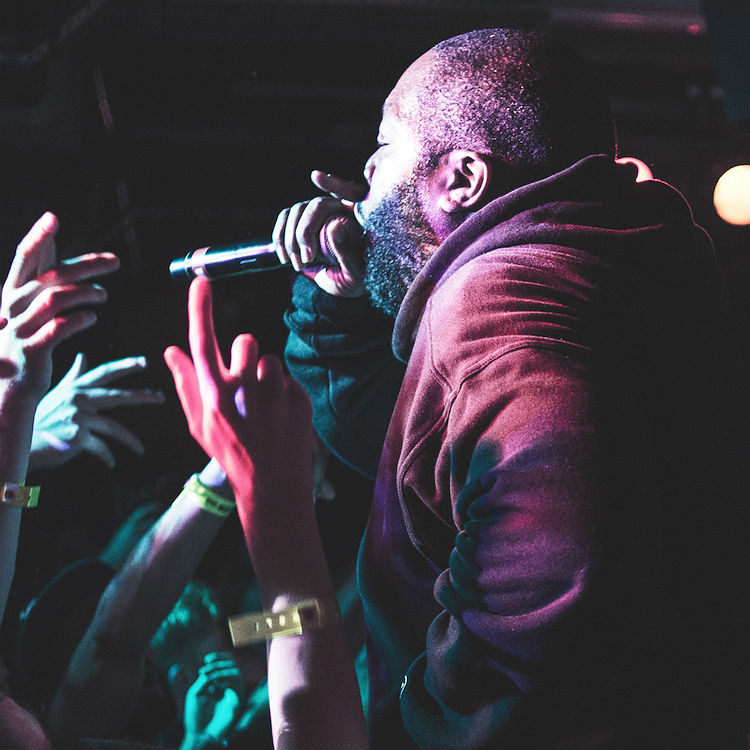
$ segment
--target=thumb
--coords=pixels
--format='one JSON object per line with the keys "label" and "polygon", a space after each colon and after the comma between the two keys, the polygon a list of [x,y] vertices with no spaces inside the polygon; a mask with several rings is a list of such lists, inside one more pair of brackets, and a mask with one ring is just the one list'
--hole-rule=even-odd
{"label": "thumb", "polygon": [[317,170],[313,170],[311,174],[311,180],[315,186],[345,203],[351,204],[364,198],[368,191],[367,186],[361,183],[348,180]]}

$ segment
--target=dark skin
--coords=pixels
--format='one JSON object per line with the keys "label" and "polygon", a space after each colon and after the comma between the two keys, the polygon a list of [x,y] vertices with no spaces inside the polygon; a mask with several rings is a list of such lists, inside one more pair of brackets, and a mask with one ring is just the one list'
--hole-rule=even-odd
{"label": "dark skin", "polygon": [[[312,271],[303,269],[320,252],[319,233],[328,220],[337,215],[354,216],[367,230],[367,216],[372,207],[401,181],[408,179],[424,164],[427,144],[415,125],[415,117],[429,117],[429,113],[404,114],[412,103],[414,89],[419,86],[425,71],[432,65],[434,52],[429,51],[419,58],[406,70],[386,100],[378,135],[378,148],[365,163],[364,174],[367,186],[316,170],[311,173],[312,183],[327,195],[298,203],[280,212],[273,233],[278,259],[311,277],[324,291],[336,296],[361,296],[365,294],[361,236],[358,231],[343,232],[330,238],[341,269]],[[437,243],[442,242],[462,221],[496,195],[496,187],[493,183],[493,159],[472,149],[451,149],[439,156],[421,179],[422,212]]]}

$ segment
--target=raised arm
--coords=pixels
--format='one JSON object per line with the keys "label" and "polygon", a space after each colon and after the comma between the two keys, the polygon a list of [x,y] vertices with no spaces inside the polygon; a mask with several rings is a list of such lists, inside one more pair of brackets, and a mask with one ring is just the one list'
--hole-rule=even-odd
{"label": "raised arm", "polygon": [[58,262],[55,239],[59,223],[53,214],[47,212],[34,225],[18,246],[0,297],[0,481],[7,485],[0,508],[0,616],[4,610],[14,571],[21,507],[13,505],[14,487],[26,480],[35,411],[40,400],[50,386],[53,351],[56,345],[96,323],[96,313],[84,307],[103,303],[107,297],[106,291],[89,279],[117,270],[119,260],[111,253],[93,253]]}
{"label": "raised arm", "polygon": [[[192,435],[225,468],[233,490],[264,607],[275,612],[314,598],[325,608],[333,606],[333,589],[317,531],[312,495],[312,462],[313,442],[310,403],[301,387],[284,372],[276,357],[258,357],[257,343],[250,335],[241,335],[233,343],[229,369],[222,362],[213,328],[211,291],[208,281],[198,278],[191,284],[189,306],[191,358],[173,346],[165,352]],[[272,637],[268,649],[269,692],[274,743],[277,748],[331,747],[365,747],[366,739],[363,714],[353,665],[340,623],[332,619],[321,627],[295,635]]]}
{"label": "raised arm", "polygon": [[47,726],[51,736],[62,739],[121,736],[125,729],[143,681],[147,648],[159,625],[172,608],[194,573],[206,550],[218,532],[231,506],[231,500],[222,507],[203,501],[201,485],[216,485],[221,469],[212,463],[199,475],[203,482],[196,486],[192,481],[138,544],[105,590],[91,623],[76,650],[48,713]]}

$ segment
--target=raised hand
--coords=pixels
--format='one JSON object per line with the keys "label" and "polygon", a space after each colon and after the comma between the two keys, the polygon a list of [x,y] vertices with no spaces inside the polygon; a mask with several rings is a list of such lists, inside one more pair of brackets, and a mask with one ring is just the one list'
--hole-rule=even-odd
{"label": "raised hand", "polygon": [[210,282],[198,277],[191,284],[188,304],[190,357],[177,347],[169,347],[165,353],[191,434],[210,456],[214,457],[225,470],[237,501],[239,515],[246,532],[262,527],[267,529],[283,522],[275,519],[279,499],[288,504],[284,513],[294,512],[295,499],[300,498],[312,508],[312,469],[313,435],[309,399],[300,386],[284,373],[279,358],[272,356],[259,357],[257,341],[248,333],[239,336],[232,342],[230,368],[225,367],[216,339],[212,316],[212,302]]}
{"label": "raised hand", "polygon": [[0,296],[0,436],[0,467],[5,481],[16,481],[13,476],[25,477],[30,449],[34,414],[40,400],[50,386],[53,350],[58,344],[94,324],[97,319],[95,312],[80,306],[102,304],[108,296],[100,285],[88,281],[93,277],[112,272],[119,267],[119,260],[112,253],[93,253],[58,262],[55,241],[58,223],[54,214],[46,213],[34,225],[18,246]]}
{"label": "raised hand", "polygon": [[47,212],[34,225],[18,246],[0,298],[0,317],[7,322],[0,332],[0,377],[9,379],[37,402],[50,386],[53,349],[63,341],[95,324],[97,317],[93,311],[79,308],[83,305],[102,304],[107,298],[106,290],[89,279],[115,271],[120,266],[117,257],[110,253],[93,253],[58,262],[55,241],[58,225],[56,217]]}
{"label": "raised hand", "polygon": [[140,456],[144,449],[137,436],[113,418],[102,415],[101,411],[118,407],[160,404],[164,399],[162,392],[145,389],[130,389],[106,387],[113,382],[134,373],[142,371],[148,366],[145,357],[129,357],[101,364],[86,373],[86,357],[79,352],[70,369],[56,385],[41,399],[35,416],[29,465],[32,470],[49,468],[65,464],[83,452],[90,453],[111,468],[115,466],[115,458],[105,439],[113,439]]}
{"label": "raised hand", "polygon": [[[327,194],[294,205],[280,212],[273,231],[273,239],[279,259],[282,263],[291,263],[294,269],[312,278],[324,291],[336,296],[362,296],[366,292],[362,283],[364,271],[362,230],[355,217],[353,209],[356,202],[364,197],[367,191],[366,186],[314,170],[311,175],[311,182]],[[320,253],[321,231],[325,227],[326,243],[336,260],[338,265],[329,268],[312,265]],[[330,221],[339,216],[341,220]]]}
{"label": "raised hand", "polygon": [[231,654],[223,652],[206,654],[197,678],[186,693],[184,709],[184,726],[185,732],[180,750],[197,750],[207,744],[215,745],[222,742],[233,726],[239,716],[244,694],[244,681],[241,673]]}
{"label": "raised hand", "polygon": [[[41,398],[50,386],[53,350],[58,344],[94,324],[97,318],[94,312],[80,307],[104,302],[108,296],[102,287],[89,281],[93,277],[112,272],[119,267],[119,260],[110,253],[89,254],[58,263],[55,241],[58,223],[54,214],[46,213],[34,225],[18,246],[0,296],[0,482],[19,483],[26,480],[35,412]],[[15,568],[15,556],[20,524],[20,508],[4,505],[0,513],[0,619],[3,613]]]}
{"label": "raised hand", "polygon": [[[285,375],[277,357],[258,357],[258,346],[252,335],[240,335],[233,342],[229,369],[223,363],[214,332],[210,283],[200,276],[191,283],[188,301],[190,357],[174,346],[164,351],[192,435],[225,470],[232,487],[264,608],[276,611],[310,599],[331,604],[334,593],[316,523],[312,485],[313,434],[311,408],[307,395],[291,377]],[[269,706],[275,747],[366,747],[365,723],[354,669],[340,622],[331,622],[320,628],[294,636],[273,638],[268,646]]]}

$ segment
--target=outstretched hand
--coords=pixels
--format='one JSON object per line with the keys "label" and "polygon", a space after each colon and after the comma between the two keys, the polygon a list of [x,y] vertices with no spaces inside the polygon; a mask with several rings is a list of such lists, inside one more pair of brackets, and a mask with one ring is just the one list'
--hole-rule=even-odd
{"label": "outstretched hand", "polygon": [[282,522],[276,515],[281,499],[285,502],[283,514],[295,513],[294,502],[312,504],[312,468],[313,434],[310,402],[302,388],[283,371],[281,363],[276,356],[259,356],[257,341],[249,334],[241,334],[233,341],[229,368],[225,366],[219,349],[213,323],[211,286],[205,278],[197,278],[191,284],[188,304],[190,357],[177,347],[169,347],[165,352],[165,360],[171,371],[190,432],[208,454],[216,459],[224,469],[234,492],[241,521],[247,535],[262,528],[267,532]]}
{"label": "outstretched hand", "polygon": [[79,308],[84,305],[102,304],[108,296],[102,287],[89,281],[93,277],[110,273],[120,267],[117,257],[110,253],[92,253],[58,262],[55,241],[58,225],[56,217],[47,212],[34,225],[18,246],[0,297],[0,317],[4,323],[0,333],[0,378],[8,379],[37,402],[50,387],[52,368],[52,352],[56,346],[73,335],[94,325],[97,319],[93,311]]}
{"label": "outstretched hand", "polygon": [[97,320],[96,314],[85,306],[103,303],[107,297],[105,289],[89,280],[93,277],[110,273],[120,267],[117,257],[110,253],[91,253],[67,260],[58,261],[55,241],[58,225],[56,217],[47,212],[34,225],[18,246],[0,296],[0,418],[1,422],[0,449],[4,479],[8,481],[20,481],[26,474],[32,435],[34,414],[39,402],[50,386],[52,370],[52,355],[55,347],[75,334],[92,326]]}
{"label": "outstretched hand", "polygon": [[29,465],[31,470],[51,468],[65,464],[81,453],[90,453],[111,468],[115,466],[115,457],[104,438],[115,440],[136,454],[141,455],[144,449],[138,437],[115,419],[102,415],[101,411],[118,407],[160,404],[164,399],[162,392],[145,389],[129,389],[106,387],[114,381],[145,369],[147,365],[145,357],[129,357],[104,363],[86,372],[86,358],[82,353],[78,353],[70,369],[57,384],[41,399],[35,416]]}

